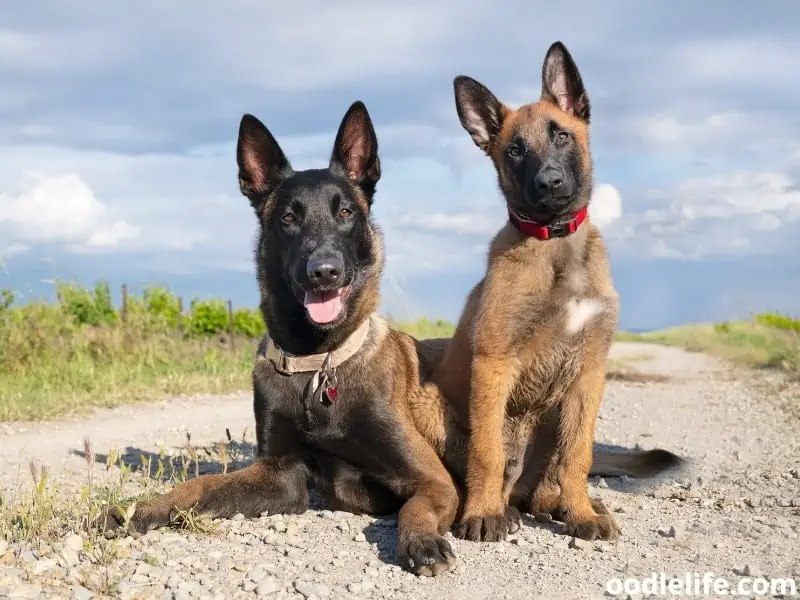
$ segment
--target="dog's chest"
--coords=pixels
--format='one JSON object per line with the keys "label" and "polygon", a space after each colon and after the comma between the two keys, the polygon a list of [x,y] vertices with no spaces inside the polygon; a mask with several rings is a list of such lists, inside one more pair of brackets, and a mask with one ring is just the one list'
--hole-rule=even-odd
{"label": "dog's chest", "polygon": [[312,393],[309,397],[307,386],[310,375],[294,374],[296,403],[283,403],[275,408],[282,413],[282,418],[274,421],[291,422],[296,436],[312,459],[323,456],[325,460],[336,459],[341,460],[379,479],[389,479],[408,470],[407,444],[403,434],[403,429],[394,412],[390,410],[388,400],[392,392],[390,382],[378,377],[366,383],[363,377],[349,377],[346,371],[339,373],[335,402],[320,402],[320,393]]}
{"label": "dog's chest", "polygon": [[578,377],[587,353],[597,351],[600,346],[595,341],[605,339],[609,323],[607,316],[613,308],[608,299],[588,293],[579,287],[564,286],[553,294],[542,310],[543,319],[528,334],[523,368],[509,404],[510,414],[516,413],[521,417],[529,412],[533,404],[543,408],[559,401]]}

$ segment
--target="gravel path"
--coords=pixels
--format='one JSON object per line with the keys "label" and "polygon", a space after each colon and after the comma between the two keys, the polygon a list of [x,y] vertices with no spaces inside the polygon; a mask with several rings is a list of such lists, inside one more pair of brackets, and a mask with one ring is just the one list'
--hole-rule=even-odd
{"label": "gravel path", "polygon": [[[0,597],[85,599],[107,595],[125,598],[306,598],[407,598],[440,600],[466,598],[607,598],[606,582],[613,578],[641,578],[664,571],[667,577],[709,572],[734,582],[742,575],[800,578],[800,443],[797,420],[767,395],[774,386],[762,385],[766,376],[736,369],[709,357],[672,348],[635,344],[616,344],[612,354],[645,373],[667,375],[667,379],[645,382],[609,381],[598,427],[597,442],[628,447],[664,447],[693,460],[686,471],[643,483],[616,479],[590,481],[591,489],[615,512],[623,534],[616,542],[574,542],[560,533],[559,524],[528,523],[507,542],[491,544],[451,540],[459,559],[455,571],[436,578],[418,578],[401,570],[394,561],[395,517],[376,519],[328,511],[318,505],[304,515],[219,521],[211,534],[164,529],[137,539],[119,539],[112,557],[99,557],[77,533],[38,547],[0,542]],[[117,467],[106,470],[104,455],[115,447],[131,457],[186,443],[186,431],[197,447],[224,439],[226,426],[237,439],[245,428],[252,432],[252,402],[249,393],[229,396],[181,399],[166,403],[99,411],[90,419],[45,423],[0,425],[0,477],[7,499],[30,481],[30,458],[47,466],[49,477],[76,495],[87,474],[86,461],[70,452],[81,451],[87,435],[97,456],[96,481],[119,476]]]}

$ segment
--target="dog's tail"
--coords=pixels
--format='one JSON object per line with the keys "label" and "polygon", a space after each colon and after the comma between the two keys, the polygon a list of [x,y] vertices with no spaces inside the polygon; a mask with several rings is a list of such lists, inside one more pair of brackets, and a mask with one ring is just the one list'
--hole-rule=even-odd
{"label": "dog's tail", "polygon": [[628,452],[618,452],[599,449],[594,449],[592,466],[590,472],[591,476],[619,477],[625,475],[630,477],[643,478],[651,477],[672,469],[683,466],[686,462],[680,456],[663,449],[657,448],[645,451],[639,450]]}

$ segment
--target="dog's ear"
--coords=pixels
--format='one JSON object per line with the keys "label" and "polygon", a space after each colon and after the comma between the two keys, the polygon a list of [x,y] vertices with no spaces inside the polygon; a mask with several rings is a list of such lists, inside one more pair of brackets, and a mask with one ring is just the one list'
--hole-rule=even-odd
{"label": "dog's ear", "polygon": [[252,115],[246,114],[241,118],[237,147],[237,162],[239,170],[239,183],[242,194],[249,198],[255,209],[278,181],[291,175],[293,171],[289,162],[276,140],[262,122]]}
{"label": "dog's ear", "polygon": [[381,174],[377,137],[370,117],[364,102],[356,101],[350,106],[341,123],[336,137],[330,161],[330,169],[347,178],[362,189],[370,203]]}
{"label": "dog's ear", "polygon": [[500,133],[507,108],[489,89],[479,82],[465,75],[460,75],[454,78],[454,89],[457,112],[461,123],[464,128],[470,135],[477,146],[487,154],[490,154],[495,138]]}
{"label": "dog's ear", "polygon": [[542,99],[547,100],[555,104],[564,111],[588,123],[590,119],[590,102],[577,66],[567,49],[560,41],[552,43],[546,54],[542,69]]}

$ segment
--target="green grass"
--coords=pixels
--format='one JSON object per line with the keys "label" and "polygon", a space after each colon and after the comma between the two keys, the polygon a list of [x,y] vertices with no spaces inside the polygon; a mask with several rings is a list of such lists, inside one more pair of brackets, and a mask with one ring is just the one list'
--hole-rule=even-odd
{"label": "green grass", "polygon": [[[228,305],[221,299],[193,300],[187,310],[181,311],[179,298],[163,287],[148,287],[139,294],[129,294],[126,311],[114,306],[108,284],[100,282],[90,289],[64,283],[57,283],[58,301],[54,303],[36,302],[20,305],[9,290],[0,290],[0,421],[44,419],[85,412],[96,407],[111,406],[138,401],[151,401],[182,394],[221,393],[249,388],[256,343],[266,330],[259,311],[243,308],[233,312],[233,336],[229,331]],[[446,337],[452,335],[453,326],[446,322],[421,320],[415,323],[393,323],[396,327],[418,337]]]}
{"label": "green grass", "polygon": [[744,366],[775,369],[795,375],[800,375],[800,319],[774,313],[761,313],[746,321],[731,321],[714,324],[698,324],[681,326],[654,332],[640,333],[619,332],[615,338],[619,341],[631,341],[648,342],[681,347],[693,351],[704,352],[727,359]]}
{"label": "green grass", "polygon": [[[234,439],[226,428],[224,439],[206,446],[195,448],[188,433],[184,445],[147,456],[127,454],[111,447],[103,458],[96,455],[90,438],[84,439],[82,454],[87,465],[83,477],[65,486],[52,482],[45,467],[30,461],[30,479],[20,481],[15,488],[0,493],[0,541],[4,541],[8,549],[0,553],[0,563],[23,567],[20,561],[21,549],[29,548],[48,557],[52,554],[54,544],[75,533],[83,537],[82,552],[89,556],[89,564],[85,561],[74,568],[73,574],[83,586],[102,596],[115,596],[120,563],[128,556],[128,551],[121,547],[117,538],[105,536],[102,528],[104,511],[112,506],[122,509],[124,514],[131,515],[136,502],[145,500],[199,474],[220,473],[238,469],[252,461],[252,441],[243,433],[241,440]],[[201,535],[218,536],[217,524],[207,517],[190,511],[176,513],[171,526]],[[159,565],[158,558],[145,554],[144,563]],[[115,569],[96,569],[101,566],[116,565]]]}

